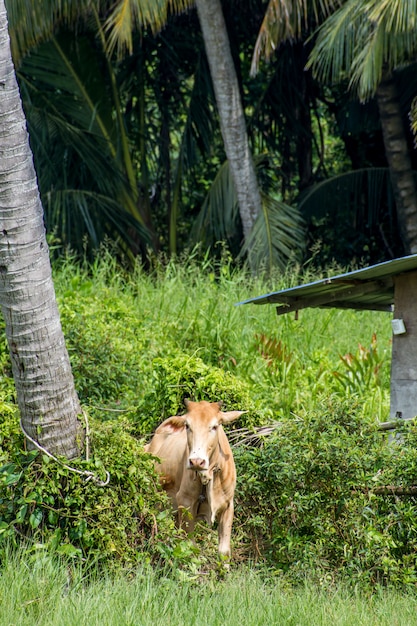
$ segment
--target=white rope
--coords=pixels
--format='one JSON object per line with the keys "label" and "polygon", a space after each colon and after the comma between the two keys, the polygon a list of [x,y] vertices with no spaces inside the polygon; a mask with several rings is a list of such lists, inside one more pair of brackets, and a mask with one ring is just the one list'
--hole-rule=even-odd
{"label": "white rope", "polygon": [[[28,434],[24,428],[21,419],[20,421],[20,427],[25,437],[40,451],[45,454],[66,469],[70,471],[86,477],[85,480],[87,482],[91,480],[98,486],[103,487],[109,484],[110,480],[110,473],[105,469],[106,479],[107,480],[103,481],[91,471],[74,468],[64,463],[42,446]],[[83,410],[84,417],[86,421],[86,443],[87,459],[88,461],[89,449],[89,434],[90,434],[88,422],[86,415]]]}
{"label": "white rope", "polygon": [[86,456],[86,460],[89,461],[90,457],[89,443],[90,431],[89,423],[88,418],[86,412],[82,408],[82,412],[85,422],[85,436]]}

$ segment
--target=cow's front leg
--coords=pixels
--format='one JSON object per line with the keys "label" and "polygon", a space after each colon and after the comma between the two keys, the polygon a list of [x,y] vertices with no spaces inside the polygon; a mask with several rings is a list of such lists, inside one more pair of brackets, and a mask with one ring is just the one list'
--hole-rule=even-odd
{"label": "cow's front leg", "polygon": [[219,542],[218,550],[220,555],[226,557],[230,557],[230,545],[232,526],[234,514],[234,504],[232,499],[227,507],[223,510],[219,516],[218,530]]}
{"label": "cow's front leg", "polygon": [[177,503],[178,507],[178,523],[179,527],[185,530],[189,534],[193,532],[194,530],[197,512],[198,502],[195,497],[179,491],[176,496]]}

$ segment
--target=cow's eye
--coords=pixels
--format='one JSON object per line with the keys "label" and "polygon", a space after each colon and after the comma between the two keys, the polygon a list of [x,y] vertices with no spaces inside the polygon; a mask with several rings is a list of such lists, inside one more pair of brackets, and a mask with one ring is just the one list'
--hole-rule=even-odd
{"label": "cow's eye", "polygon": [[211,428],[212,431],[216,431],[218,429],[218,425],[213,425]]}
{"label": "cow's eye", "polygon": [[188,423],[185,423],[185,429],[188,431],[190,431],[190,427]]}

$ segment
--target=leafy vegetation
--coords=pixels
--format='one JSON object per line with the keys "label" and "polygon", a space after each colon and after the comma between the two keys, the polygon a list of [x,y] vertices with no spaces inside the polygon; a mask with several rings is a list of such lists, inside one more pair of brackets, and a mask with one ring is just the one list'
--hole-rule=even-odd
{"label": "leafy vegetation", "polygon": [[[162,511],[166,506],[165,498],[155,489],[156,481],[152,461],[143,452],[143,445],[127,433],[122,423],[110,422],[91,425],[94,431],[93,448],[93,461],[78,461],[69,466],[63,462],[57,462],[45,454],[40,458],[37,450],[26,451],[16,415],[8,419],[4,418],[0,426],[1,455],[2,465],[0,471],[0,534],[2,545],[15,546],[23,540],[32,550],[41,549],[65,557],[94,561],[111,568],[121,564],[125,566],[156,559],[160,552],[157,537],[159,531],[165,538],[165,555],[169,553],[170,536],[176,536],[171,519]],[[110,473],[108,486],[105,472]]]}
{"label": "leafy vegetation", "polygon": [[[249,252],[253,263],[265,268],[284,267],[290,259],[309,258],[313,249],[315,263],[322,268],[334,258],[345,265],[361,259],[376,262],[404,254],[404,237],[399,235],[402,218],[396,207],[397,195],[391,185],[390,148],[381,130],[382,115],[373,95],[385,63],[392,72],[400,99],[394,121],[413,117],[415,89],[415,49],[414,2],[405,8],[395,0],[382,5],[378,2],[346,2],[338,9],[338,2],[284,3],[287,20],[276,19],[276,3],[259,0],[238,6],[222,3],[241,93],[250,145],[257,164],[257,177],[264,201],[250,238],[242,249],[242,225],[223,144],[213,89],[217,77],[210,75],[197,13],[188,2],[130,2],[116,1],[112,9],[97,0],[80,1],[42,2],[34,9],[30,0],[6,0],[14,59],[26,114],[48,230],[65,246],[71,246],[79,256],[92,255],[107,238],[117,242],[117,252],[125,261],[139,255],[146,263],[149,251],[175,255],[199,240],[213,257],[217,254],[216,242],[226,240],[236,260]],[[346,91],[351,67],[361,95],[369,97],[365,105]],[[417,167],[412,149],[403,168],[411,172]],[[250,72],[255,38],[257,75]],[[311,64],[318,72],[305,69],[312,50]],[[263,56],[270,58],[269,64],[259,63]],[[405,140],[412,146],[411,130]],[[353,15],[357,28],[350,29]]]}
{"label": "leafy vegetation", "polygon": [[[72,462],[73,468],[27,449],[19,426],[5,344],[0,345],[1,381],[0,474],[0,555],[6,558],[8,546],[26,545],[30,552],[49,552],[82,564],[97,562],[102,570],[149,564],[176,565],[177,576],[193,577],[216,568],[216,539],[214,531],[199,525],[194,545],[176,528],[164,495],[158,490],[151,460],[143,452],[143,445],[157,424],[169,415],[183,412],[183,398],[221,400],[227,408],[248,411],[229,432],[238,468],[233,554],[235,563],[256,562],[268,575],[295,582],[308,577],[318,580],[347,580],[367,587],[382,584],[414,586],[417,578],[416,503],[414,495],[394,499],[386,486],[410,487],[417,484],[416,426],[407,426],[396,444],[389,445],[377,425],[388,417],[390,334],[389,316],[385,313],[344,310],[303,310],[297,321],[290,316],[276,316],[272,306],[234,305],[249,296],[270,291],[272,284],[235,269],[226,252],[221,262],[197,262],[192,253],[182,261],[156,262],[148,274],[139,267],[131,274],[118,267],[111,254],[104,252],[92,266],[81,267],[68,258],[55,267],[55,283],[76,384],[91,428],[90,458]],[[298,274],[277,275],[272,287],[290,286],[302,279]],[[103,486],[108,471],[110,482]]]}

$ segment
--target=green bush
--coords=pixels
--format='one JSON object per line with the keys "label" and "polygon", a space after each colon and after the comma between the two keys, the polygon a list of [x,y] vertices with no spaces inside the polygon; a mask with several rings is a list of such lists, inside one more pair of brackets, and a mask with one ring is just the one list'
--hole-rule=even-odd
{"label": "green bush", "polygon": [[121,298],[122,285],[112,288],[108,285],[95,285],[90,278],[76,276],[70,282],[60,300],[60,313],[78,394],[82,403],[97,404],[114,403],[125,409],[132,400],[140,379],[140,368],[147,350],[145,333],[141,332],[140,323],[133,311],[128,292]]}
{"label": "green bush", "polygon": [[245,381],[218,367],[207,365],[198,357],[180,353],[174,357],[164,358],[158,358],[153,361],[153,377],[151,390],[145,397],[141,410],[140,421],[137,426],[150,432],[162,421],[172,415],[184,413],[184,399],[188,398],[194,401],[206,400],[211,402],[222,401],[224,410],[243,410],[248,412],[239,421],[237,427],[250,427],[264,419],[260,411],[256,409],[255,404],[251,397],[250,386]]}
{"label": "green bush", "polygon": [[[165,494],[160,491],[151,458],[143,452],[143,444],[130,435],[125,424],[107,421],[103,423],[95,421],[91,424],[94,435],[92,443],[93,455],[90,461],[75,460],[70,463],[77,473],[65,465],[35,451],[26,452],[15,409],[6,416],[3,404],[0,434],[0,551],[8,546],[24,543],[33,547],[44,548],[61,555],[80,558],[88,562],[94,560],[111,567],[132,565],[138,562],[167,562],[179,556],[184,562],[194,551],[184,551],[188,541],[175,529],[172,515]],[[89,471],[104,482],[108,471],[110,479],[108,485],[102,485],[82,474]]]}
{"label": "green bush", "polygon": [[[394,466],[404,481],[417,482],[416,428],[412,435],[413,443],[404,440],[400,446],[388,446],[374,423],[364,421],[360,406],[334,396],[326,398],[321,405],[303,415],[281,423],[273,435],[259,448],[238,447],[235,452],[238,469],[237,514],[241,531],[250,540],[247,550],[260,552],[275,569],[304,575],[313,568],[348,576],[352,580],[369,582],[415,583],[417,579],[417,508],[415,499],[397,500],[372,492],[376,484],[391,479]],[[398,463],[400,457],[407,459],[402,472]]]}

